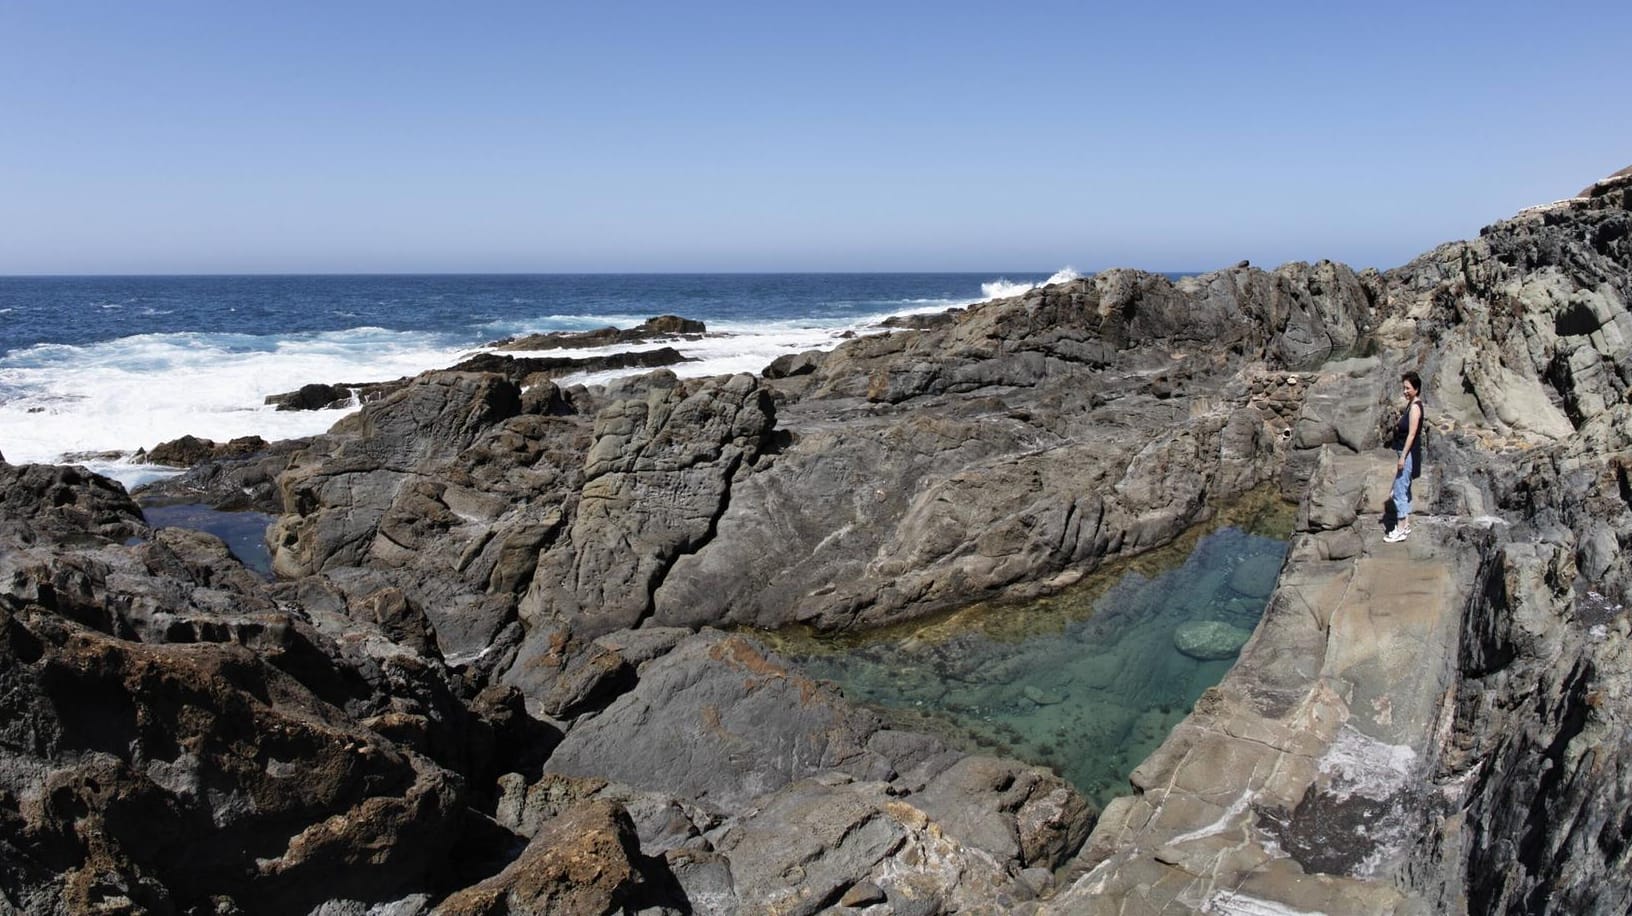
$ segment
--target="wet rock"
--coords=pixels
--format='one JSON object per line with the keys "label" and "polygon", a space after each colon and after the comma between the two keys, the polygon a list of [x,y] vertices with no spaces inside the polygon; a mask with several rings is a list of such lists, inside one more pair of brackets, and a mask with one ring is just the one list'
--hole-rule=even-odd
{"label": "wet rock", "polygon": [[1022,691],[1026,699],[1039,706],[1057,705],[1066,699],[1062,694],[1051,691],[1046,691],[1033,685],[1026,685]]}
{"label": "wet rock", "polygon": [[454,365],[449,371],[497,373],[517,382],[532,384],[548,379],[579,372],[595,372],[636,368],[655,368],[675,365],[689,359],[669,346],[653,350],[632,351],[601,356],[579,357],[519,357],[490,353],[477,354]]}
{"label": "wet rock", "polygon": [[505,351],[533,351],[566,348],[582,348],[601,347],[678,336],[695,337],[707,334],[706,323],[673,315],[653,317],[632,329],[609,327],[583,332],[557,332],[508,338],[488,344],[493,348]]}
{"label": "wet rock", "polygon": [[395,381],[355,383],[309,383],[295,391],[269,395],[264,399],[264,403],[281,411],[336,409],[379,401],[408,385],[408,379],[399,379]]}
{"label": "wet rock", "polygon": [[[273,514],[281,512],[283,507],[275,478],[287,468],[291,456],[309,444],[307,439],[283,440],[272,443],[261,442],[256,436],[246,440],[234,440],[224,446],[210,444],[208,455],[201,451],[185,473],[144,484],[132,492],[144,507],[186,504],[201,504],[223,512],[252,511]],[[240,452],[234,443],[245,443],[256,447]]]}
{"label": "wet rock", "polygon": [[1272,591],[1279,576],[1281,562],[1277,557],[1261,556],[1251,556],[1230,572],[1229,587],[1236,593],[1255,599],[1267,598]]}
{"label": "wet rock", "polygon": [[1252,635],[1250,631],[1218,621],[1193,621],[1176,627],[1173,633],[1173,641],[1176,648],[1187,656],[1203,661],[1233,658]]}

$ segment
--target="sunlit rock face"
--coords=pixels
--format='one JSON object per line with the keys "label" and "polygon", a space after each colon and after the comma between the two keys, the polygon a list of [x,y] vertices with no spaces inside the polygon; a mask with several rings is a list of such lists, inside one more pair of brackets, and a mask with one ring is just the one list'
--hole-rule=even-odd
{"label": "sunlit rock face", "polygon": [[[1,466],[0,507],[0,895],[22,912],[403,912],[547,909],[566,912],[1135,912],[1624,912],[1628,907],[1628,646],[1632,297],[1632,178],[1622,175],[1381,274],[1324,262],[1263,271],[1244,266],[1182,281],[1118,270],[1033,291],[755,375],[683,380],[661,371],[605,387],[563,389],[480,367],[414,378],[312,440],[273,455],[211,457],[176,482],[195,502],[272,510],[270,583],[205,534],[150,527],[118,486],[72,469]],[[1224,587],[1265,609],[1231,670],[1190,709],[1129,726],[1143,746],[1126,794],[1100,813],[1059,774],[886,722],[732,627],[801,624],[826,633],[864,632],[991,602],[1048,601],[1114,562],[1137,561],[1266,483],[1299,504],[1283,568],[1236,570]],[[1382,542],[1399,372],[1422,373],[1431,435],[1408,540]],[[1078,711],[1063,684],[1024,683],[1017,700],[1053,716]],[[1080,668],[1083,679],[1152,676],[1102,662]]]}

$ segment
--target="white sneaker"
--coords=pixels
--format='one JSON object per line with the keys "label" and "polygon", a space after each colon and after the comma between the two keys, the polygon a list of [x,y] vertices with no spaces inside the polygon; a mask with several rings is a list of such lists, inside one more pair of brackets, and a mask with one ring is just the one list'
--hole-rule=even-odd
{"label": "white sneaker", "polygon": [[1406,540],[1410,531],[1398,528],[1396,528],[1385,534],[1383,541],[1391,543],[1397,543]]}

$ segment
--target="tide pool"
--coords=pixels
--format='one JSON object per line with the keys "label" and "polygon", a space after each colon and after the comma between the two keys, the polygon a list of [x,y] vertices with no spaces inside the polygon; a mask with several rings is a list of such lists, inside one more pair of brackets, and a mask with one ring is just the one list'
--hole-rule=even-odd
{"label": "tide pool", "polygon": [[841,640],[790,631],[761,635],[810,676],[837,684],[851,700],[873,707],[895,726],[936,734],[966,750],[1004,755],[1052,768],[1099,805],[1128,792],[1128,776],[1168,735],[1206,689],[1218,683],[1234,662],[1235,652],[1261,618],[1283,561],[1295,508],[1274,499],[1255,498],[1166,548],[1103,569],[1062,593],[1028,602],[978,604],[933,620]]}
{"label": "tide pool", "polygon": [[251,511],[233,512],[218,511],[206,505],[182,504],[159,507],[147,507],[143,509],[144,518],[151,527],[177,527],[206,532],[222,540],[234,556],[247,567],[268,579],[272,578],[270,553],[265,541],[267,529],[275,519],[272,515]]}

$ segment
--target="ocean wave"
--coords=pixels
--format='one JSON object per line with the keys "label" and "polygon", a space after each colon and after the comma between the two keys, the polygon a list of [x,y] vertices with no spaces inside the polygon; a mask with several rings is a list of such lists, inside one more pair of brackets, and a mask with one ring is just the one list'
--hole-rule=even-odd
{"label": "ocean wave", "polygon": [[49,344],[12,352],[0,360],[0,381],[6,396],[0,399],[0,442],[9,461],[49,462],[71,453],[128,453],[188,434],[221,441],[252,434],[274,440],[320,434],[348,411],[279,412],[263,404],[266,396],[293,390],[311,382],[334,383],[392,379],[454,364],[462,353],[427,332],[396,332],[375,328],[359,328],[346,331],[284,336],[194,333],[144,334],[81,346]]}
{"label": "ocean wave", "polygon": [[1015,282],[1002,278],[981,285],[982,292],[986,300],[1015,297],[1044,286],[1072,281],[1082,277],[1074,268],[1067,266],[1056,272],[1046,280],[1038,283]]}

